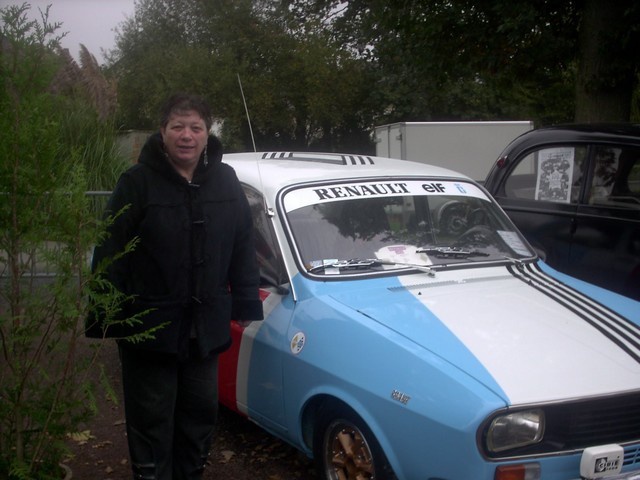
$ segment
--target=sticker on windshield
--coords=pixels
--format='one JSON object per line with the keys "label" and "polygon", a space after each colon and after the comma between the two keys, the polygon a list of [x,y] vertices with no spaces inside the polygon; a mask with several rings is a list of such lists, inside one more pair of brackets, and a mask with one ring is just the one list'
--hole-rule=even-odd
{"label": "sticker on windshield", "polygon": [[497,232],[504,241],[509,247],[512,251],[522,256],[529,256],[532,254],[522,241],[516,232],[510,231],[502,231],[498,230]]}
{"label": "sticker on windshield", "polygon": [[473,197],[489,201],[485,193],[474,184],[458,181],[441,181],[437,180],[429,181],[410,180],[405,181],[359,182],[322,185],[295,189],[287,192],[284,201],[285,210],[289,212],[306,206],[349,199],[360,198],[431,195]]}

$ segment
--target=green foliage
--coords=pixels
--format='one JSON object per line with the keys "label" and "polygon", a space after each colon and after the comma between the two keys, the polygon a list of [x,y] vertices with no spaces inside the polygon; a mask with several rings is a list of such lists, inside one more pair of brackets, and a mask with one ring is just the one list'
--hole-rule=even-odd
{"label": "green foliage", "polygon": [[[91,413],[87,393],[93,390],[93,382],[88,379],[92,358],[78,357],[78,340],[82,335],[82,320],[86,314],[85,296],[89,274],[87,270],[87,252],[96,239],[97,224],[85,192],[86,186],[82,164],[68,169],[65,182],[43,182],[24,194],[19,193],[13,205],[3,209],[19,220],[12,223],[3,215],[0,247],[8,257],[2,259],[2,270],[10,274],[3,277],[0,292],[0,336],[2,344],[3,360],[0,370],[2,402],[0,408],[0,473],[8,474],[10,478],[59,478],[59,462],[65,450],[64,435]],[[51,278],[39,278],[33,275],[44,261],[57,274]],[[26,171],[18,168],[20,174]],[[43,201],[35,201],[39,196]]]}
{"label": "green foliage", "polygon": [[[258,150],[293,148],[372,151],[371,134],[374,126],[399,121],[493,120],[532,119],[538,125],[573,121],[579,103],[598,102],[608,83],[616,83],[624,65],[627,91],[638,90],[638,43],[640,7],[629,0],[618,3],[616,21],[603,24],[608,51],[622,52],[613,59],[599,53],[580,55],[586,45],[580,31],[596,35],[590,25],[584,25],[585,3],[577,1],[557,2],[514,0],[483,2],[468,0],[351,0],[347,2],[335,0],[219,0],[202,3],[189,0],[144,0],[136,4],[136,14],[122,26],[111,59],[112,70],[120,77],[121,121],[130,128],[155,128],[157,105],[175,90],[197,91],[210,99],[222,125],[222,137],[227,150],[248,150],[252,145],[237,77],[241,77]],[[594,80],[578,73],[586,62],[602,66],[603,74],[596,85],[602,86],[577,100],[576,84],[581,79],[591,86]],[[609,9],[605,0],[591,3]]]}
{"label": "green foliage", "polygon": [[[97,221],[93,201],[85,194],[88,188],[101,182],[88,179],[93,159],[111,155],[112,149],[106,127],[94,131],[96,113],[65,97],[51,93],[52,82],[64,61],[55,53],[59,38],[54,36],[59,25],[48,24],[48,9],[40,22],[26,20],[28,4],[0,9],[0,112],[0,243],[0,478],[27,480],[60,479],[59,463],[65,451],[65,435],[96,411],[93,400],[96,381],[92,378],[95,356],[79,352],[88,305],[86,299],[94,277],[88,269],[88,255],[104,228],[103,222]],[[107,310],[114,302],[114,298],[105,298]],[[89,138],[93,134],[103,143],[93,143]],[[45,266],[54,276],[42,275]]]}
{"label": "green foliage", "polygon": [[[577,21],[573,2],[551,3],[547,2],[509,1],[480,2],[467,0],[417,2],[355,1],[346,3],[333,25],[334,34],[358,51],[381,71],[380,86],[387,122],[414,120],[468,120],[517,119],[566,116],[572,114],[572,80],[567,74],[576,46],[575,34]],[[326,18],[334,14],[338,2],[326,1],[315,4],[315,14]],[[563,102],[558,105],[556,96],[546,99],[543,95],[560,88],[564,91]],[[302,13],[308,9],[306,1],[292,2]]]}
{"label": "green foliage", "polygon": [[[376,72],[346,51],[320,28],[301,34],[292,17],[275,2],[236,1],[196,2],[182,0],[148,1],[137,3],[135,16],[123,24],[117,37],[117,47],[110,57],[112,72],[119,77],[120,122],[128,128],[156,129],[158,105],[172,92],[182,90],[198,92],[209,99],[222,126],[222,138],[227,150],[251,150],[252,143],[238,79],[242,81],[257,147],[262,150],[285,148],[366,150],[371,148],[372,113],[379,109],[371,94]],[[182,12],[179,17],[170,12]]]}

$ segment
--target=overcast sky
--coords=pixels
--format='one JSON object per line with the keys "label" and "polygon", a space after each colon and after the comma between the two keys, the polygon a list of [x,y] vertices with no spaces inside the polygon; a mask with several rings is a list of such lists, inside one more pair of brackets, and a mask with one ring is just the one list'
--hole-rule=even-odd
{"label": "overcast sky", "polygon": [[73,57],[78,59],[79,45],[84,44],[91,54],[95,56],[100,65],[105,61],[101,49],[109,50],[114,47],[114,28],[134,13],[134,0],[0,0],[0,6],[31,4],[31,9],[29,15],[30,19],[40,19],[39,8],[45,11],[47,5],[51,5],[49,13],[49,21],[63,23],[58,33],[68,32],[62,41],[62,47],[68,48]]}

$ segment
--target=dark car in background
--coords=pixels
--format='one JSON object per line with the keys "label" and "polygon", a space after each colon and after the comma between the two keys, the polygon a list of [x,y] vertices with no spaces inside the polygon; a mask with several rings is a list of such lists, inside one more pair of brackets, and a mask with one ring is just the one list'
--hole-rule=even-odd
{"label": "dark car in background", "polygon": [[485,186],[532,245],[549,265],[563,272],[635,299],[640,299],[640,125],[593,125],[567,125],[541,128],[527,132],[511,142],[501,154],[485,181]]}

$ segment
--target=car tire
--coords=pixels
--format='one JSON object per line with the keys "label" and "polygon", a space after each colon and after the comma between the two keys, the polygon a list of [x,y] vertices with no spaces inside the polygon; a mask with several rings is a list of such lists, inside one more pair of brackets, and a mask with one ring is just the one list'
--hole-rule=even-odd
{"label": "car tire", "polygon": [[393,472],[377,440],[365,422],[350,408],[341,404],[331,404],[321,409],[314,433],[314,455],[321,478],[325,480],[393,480],[397,478]]}

